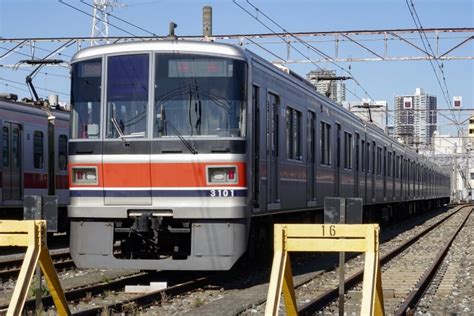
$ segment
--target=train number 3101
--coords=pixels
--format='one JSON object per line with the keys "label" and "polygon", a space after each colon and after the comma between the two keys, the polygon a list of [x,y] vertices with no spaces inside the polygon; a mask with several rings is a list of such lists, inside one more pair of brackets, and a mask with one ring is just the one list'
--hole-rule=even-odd
{"label": "train number 3101", "polygon": [[234,191],[233,189],[227,190],[229,189],[214,189],[210,190],[210,197],[234,197]]}

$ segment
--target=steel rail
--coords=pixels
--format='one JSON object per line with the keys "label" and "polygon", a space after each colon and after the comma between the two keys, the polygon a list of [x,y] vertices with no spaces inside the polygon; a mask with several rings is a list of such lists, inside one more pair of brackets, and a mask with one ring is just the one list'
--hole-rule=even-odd
{"label": "steel rail", "polygon": [[[149,274],[143,272],[128,276],[124,276],[108,282],[104,282],[87,286],[77,288],[65,291],[64,292],[67,301],[72,302],[77,301],[91,295],[96,295],[102,293],[107,290],[114,290],[122,288],[130,282],[142,282],[149,278]],[[44,307],[54,306],[53,298],[49,295],[42,298],[42,303]],[[26,301],[24,305],[24,311],[34,309],[36,301],[35,298]],[[0,306],[0,314],[8,308],[8,306]]]}
{"label": "steel rail", "polygon": [[[466,207],[472,207],[472,205],[461,206],[457,211],[450,214],[441,220],[427,228],[395,249],[380,257],[380,264],[382,266],[401,253],[421,238],[453,216]],[[338,298],[338,287],[328,290],[314,299],[314,300],[304,305],[298,312],[299,315],[312,315],[322,309],[330,303]],[[348,289],[355,286],[358,283],[362,282],[363,274],[363,269],[357,272],[347,279],[345,281],[345,288]]]}
{"label": "steel rail", "polygon": [[165,289],[144,294],[122,301],[106,305],[96,307],[86,310],[73,313],[73,315],[82,316],[109,315],[109,311],[116,311],[121,310],[128,305],[132,305],[135,304],[142,307],[154,303],[162,301],[165,298],[169,299],[171,296],[175,296],[203,286],[204,285],[209,283],[209,279],[206,277],[201,277],[194,280],[175,285]]}
{"label": "steel rail", "polygon": [[395,312],[395,315],[406,315],[410,312],[412,312],[427,288],[430,283],[436,274],[438,270],[449,250],[452,244],[456,238],[458,234],[462,229],[472,213],[473,209],[471,209],[462,222],[451,236],[449,241],[445,245],[438,253],[434,261],[427,271],[426,270],[422,277],[411,292],[409,293],[407,297]]}
{"label": "steel rail", "polygon": [[[0,280],[7,280],[18,275],[20,271],[23,261],[23,257],[18,258],[2,261],[0,261],[0,266],[3,268],[0,271]],[[70,256],[69,252],[63,252],[59,253],[51,254],[52,260],[53,258],[54,265],[57,270],[68,269],[75,266]]]}

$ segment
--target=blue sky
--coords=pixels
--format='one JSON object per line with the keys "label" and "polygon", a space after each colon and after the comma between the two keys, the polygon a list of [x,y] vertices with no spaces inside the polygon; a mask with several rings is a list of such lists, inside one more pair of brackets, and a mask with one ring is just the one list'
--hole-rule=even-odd
{"label": "blue sky", "polygon": [[[404,0],[363,0],[359,1],[339,0],[286,0],[252,0],[253,4],[269,15],[290,31],[332,31],[374,29],[414,28],[414,23]],[[266,29],[244,12],[230,0],[203,1],[199,0],[120,0],[126,6],[115,9],[112,13],[159,35],[167,35],[169,21],[177,22],[177,35],[197,35],[201,34],[202,7],[207,4],[213,6],[213,34],[256,33],[268,33]],[[55,0],[0,0],[0,37],[7,38],[90,36],[91,18],[64,5]],[[427,92],[438,96],[438,107],[447,108],[428,60],[416,62],[355,62],[350,64],[352,72],[375,100],[387,100],[392,106],[394,95],[410,94],[418,87],[422,87]],[[414,2],[423,27],[474,27],[474,0],[415,0]],[[451,96],[463,96],[463,107],[474,108],[474,60],[442,62]],[[39,74],[35,79],[35,86],[61,92],[60,99],[67,102],[69,82],[67,78],[68,70],[64,68],[50,67],[44,70],[49,75]],[[10,91],[23,97],[30,95],[21,84],[28,73],[26,69],[13,71],[9,68],[0,67],[0,77],[11,81],[0,80],[0,92]],[[290,68],[303,75],[316,67],[310,64],[290,65]],[[14,54],[6,60],[0,60],[1,65],[13,64],[26,57]],[[474,40],[459,51],[467,55],[474,56]],[[63,0],[90,13],[92,9],[84,5],[78,0]],[[147,34],[111,19],[112,23],[119,25],[137,35]],[[348,83],[348,87],[357,94],[364,97],[363,91],[352,83]],[[120,30],[110,27],[110,35],[125,35]],[[283,55],[284,46],[278,45],[271,49]],[[441,132],[449,132],[451,128],[441,126]],[[45,96],[51,92],[39,90],[40,96]],[[68,59],[72,53],[65,53],[62,59]],[[245,0],[237,1],[245,6]],[[348,100],[356,99],[348,94]],[[345,67],[349,67],[347,63],[341,63]],[[253,47],[247,47],[252,50],[259,50]],[[349,49],[345,52],[350,55]],[[0,55],[5,51],[0,50]],[[403,49],[398,53],[404,53]]]}

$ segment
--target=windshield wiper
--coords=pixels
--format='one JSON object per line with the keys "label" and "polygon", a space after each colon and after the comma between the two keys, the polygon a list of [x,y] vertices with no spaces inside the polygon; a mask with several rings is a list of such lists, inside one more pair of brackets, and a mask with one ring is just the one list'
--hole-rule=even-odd
{"label": "windshield wiper", "polygon": [[125,146],[127,146],[129,145],[126,140],[127,138],[131,138],[144,137],[145,135],[145,133],[143,132],[133,133],[129,135],[125,135],[122,130],[119,123],[118,123],[116,118],[112,116],[111,121],[118,134],[120,139],[121,139]]}
{"label": "windshield wiper", "polygon": [[169,123],[169,125],[174,131],[176,135],[190,152],[195,155],[196,154],[198,154],[198,151],[191,145],[189,141],[185,139],[179,131],[171,122],[166,119],[166,114],[164,104],[161,104],[160,108],[161,120],[164,122],[165,130]]}

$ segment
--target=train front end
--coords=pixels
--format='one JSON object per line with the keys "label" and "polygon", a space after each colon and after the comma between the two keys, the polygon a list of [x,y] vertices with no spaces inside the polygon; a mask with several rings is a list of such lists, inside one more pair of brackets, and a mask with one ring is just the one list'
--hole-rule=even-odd
{"label": "train front end", "polygon": [[245,251],[248,233],[247,155],[246,128],[248,69],[244,50],[228,45],[199,42],[173,41],[159,41],[108,45],[89,48],[78,52],[72,59],[71,122],[71,136],[69,152],[69,169],[71,202],[68,211],[71,222],[71,253],[77,267],[148,269],[159,270],[228,270]]}

